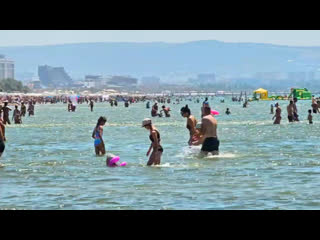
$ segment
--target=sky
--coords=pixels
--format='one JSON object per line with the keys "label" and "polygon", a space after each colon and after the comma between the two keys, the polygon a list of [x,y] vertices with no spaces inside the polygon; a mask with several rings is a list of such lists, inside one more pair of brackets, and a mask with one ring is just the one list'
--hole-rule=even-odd
{"label": "sky", "polygon": [[0,46],[17,46],[40,45],[50,45],[72,43],[97,42],[160,42],[177,43],[204,40],[215,40],[227,42],[269,43],[271,44],[293,46],[320,46],[320,30],[0,30]]}

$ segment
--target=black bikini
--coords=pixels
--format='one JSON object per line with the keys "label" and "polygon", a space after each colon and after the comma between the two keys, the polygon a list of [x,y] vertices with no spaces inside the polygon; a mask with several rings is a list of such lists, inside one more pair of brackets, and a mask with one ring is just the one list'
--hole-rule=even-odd
{"label": "black bikini", "polygon": [[[156,130],[154,130],[158,133],[157,134],[158,139],[159,147],[158,151],[163,152],[163,149],[161,145],[160,144],[161,139],[160,138],[160,133]],[[151,134],[149,137],[149,140],[150,138],[151,142],[154,142],[154,140]]]}

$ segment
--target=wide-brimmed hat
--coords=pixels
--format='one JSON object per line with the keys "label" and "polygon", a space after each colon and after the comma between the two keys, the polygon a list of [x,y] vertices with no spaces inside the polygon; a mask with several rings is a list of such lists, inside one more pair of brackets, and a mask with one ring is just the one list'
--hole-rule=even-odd
{"label": "wide-brimmed hat", "polygon": [[144,127],[148,125],[151,125],[152,123],[151,119],[149,118],[145,118],[142,122],[142,127]]}

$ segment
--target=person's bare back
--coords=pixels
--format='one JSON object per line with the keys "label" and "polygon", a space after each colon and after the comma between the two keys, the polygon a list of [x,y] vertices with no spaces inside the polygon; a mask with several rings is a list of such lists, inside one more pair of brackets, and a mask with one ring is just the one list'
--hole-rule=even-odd
{"label": "person's bare back", "polygon": [[204,138],[208,138],[212,137],[217,138],[217,120],[211,115],[207,115],[202,118],[202,126],[201,131],[203,134]]}

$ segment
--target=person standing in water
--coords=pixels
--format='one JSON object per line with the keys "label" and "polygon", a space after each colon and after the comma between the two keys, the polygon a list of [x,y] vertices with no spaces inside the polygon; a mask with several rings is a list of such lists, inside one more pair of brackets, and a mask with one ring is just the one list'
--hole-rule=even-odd
{"label": "person standing in water", "polygon": [[294,109],[293,116],[293,121],[299,121],[298,117],[299,117],[297,108],[296,104],[298,100],[296,97],[293,99],[293,111]]}
{"label": "person standing in water", "polygon": [[192,142],[198,140],[195,136],[197,133],[196,127],[197,123],[197,122],[196,118],[192,115],[191,116],[191,112],[187,104],[186,106],[181,108],[181,116],[185,118],[187,118],[187,123],[186,127],[189,131],[190,139],[189,137],[188,144],[191,145],[192,145]]}
{"label": "person standing in water", "polygon": [[[141,126],[150,131],[149,140],[150,138],[151,144],[147,153],[146,156],[150,156],[148,162],[147,161],[147,166],[156,165],[160,165],[162,153],[163,153],[163,149],[160,143],[161,140],[159,131],[152,125],[152,123],[151,119],[148,118],[144,119]],[[150,153],[152,149],[152,154],[150,155]]]}
{"label": "person standing in water", "polygon": [[278,103],[275,104],[276,110],[276,112],[273,118],[272,117],[272,121],[275,117],[275,120],[273,124],[280,124],[281,118],[281,109]]}
{"label": "person standing in water", "polygon": [[34,106],[31,100],[29,103],[28,110],[29,116],[35,115],[34,114]]}
{"label": "person standing in water", "polygon": [[272,103],[271,105],[270,114],[274,114],[274,108]]}
{"label": "person standing in water", "polygon": [[313,112],[315,115],[318,111],[318,105],[316,99],[314,98],[314,94],[312,97],[312,105],[311,106],[313,110]]}
{"label": "person standing in water", "polygon": [[163,111],[164,112],[166,117],[170,117],[170,113],[169,112],[171,111],[169,107],[166,108],[164,104],[162,107],[161,113]]}
{"label": "person standing in water", "polygon": [[96,155],[98,155],[100,156],[105,154],[106,153],[105,149],[105,145],[102,137],[103,135],[103,127],[107,121],[107,119],[106,118],[101,116],[98,120],[97,123],[96,127],[94,129],[92,134],[92,138],[96,140],[94,140],[95,151]]}
{"label": "person standing in water", "polygon": [[228,109],[230,108],[227,108],[225,113],[228,115],[231,114],[230,110]]}
{"label": "person standing in water", "polygon": [[90,105],[91,112],[93,112],[94,103],[92,99],[90,101],[89,107]]}
{"label": "person standing in water", "polygon": [[153,106],[152,105],[151,116],[154,117],[159,116],[158,111],[158,109],[157,100]]}
{"label": "person standing in water", "polygon": [[18,109],[18,105],[15,105],[15,111],[14,109],[12,120],[14,120],[15,124],[20,124],[22,123],[21,118],[21,114],[19,110]]}
{"label": "person standing in water", "polygon": [[2,108],[3,114],[3,122],[4,124],[8,123],[9,125],[11,124],[9,118],[9,111],[11,111],[11,110],[8,106],[8,101],[5,101],[4,103],[4,107]]}
{"label": "person standing in water", "polygon": [[23,117],[24,117],[26,113],[26,107],[23,101],[21,103],[21,108],[20,109],[22,118]]}
{"label": "person standing in water", "polygon": [[219,155],[219,149],[220,141],[218,140],[217,133],[217,121],[213,116],[211,113],[211,108],[209,107],[204,107],[204,115],[201,122],[201,129],[200,131],[202,135],[198,141],[194,142],[193,141],[193,145],[198,145],[202,144],[201,153],[200,151],[200,156],[207,156],[209,152],[213,155]]}
{"label": "person standing in water", "polygon": [[5,126],[2,122],[2,120],[0,120],[0,157],[1,157],[5,149],[5,145],[4,142],[6,141],[5,134]]}
{"label": "person standing in water", "polygon": [[308,111],[309,115],[308,113],[308,118],[309,124],[313,124],[312,117],[313,119],[312,115],[312,111],[310,108]]}
{"label": "person standing in water", "polygon": [[290,102],[288,106],[287,107],[288,118],[289,122],[293,122],[293,111],[294,113],[293,106],[293,102],[291,99]]}

